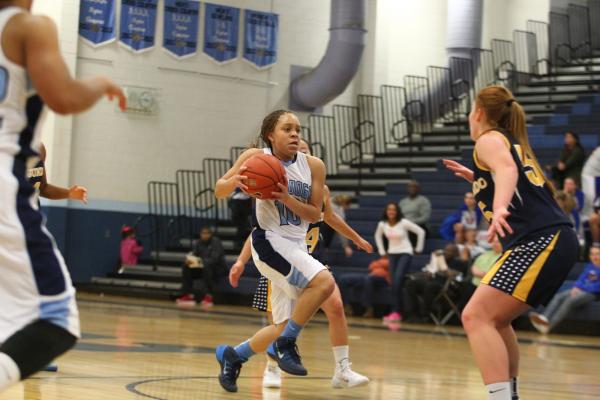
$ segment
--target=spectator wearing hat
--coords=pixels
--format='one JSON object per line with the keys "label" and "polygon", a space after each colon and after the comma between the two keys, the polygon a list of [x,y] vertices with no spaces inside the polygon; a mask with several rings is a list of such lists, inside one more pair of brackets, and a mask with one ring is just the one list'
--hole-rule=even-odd
{"label": "spectator wearing hat", "polygon": [[123,273],[124,269],[128,267],[134,266],[138,264],[138,259],[143,250],[143,246],[136,240],[135,231],[132,227],[126,225],[121,229],[122,238],[120,246],[120,266],[119,273]]}

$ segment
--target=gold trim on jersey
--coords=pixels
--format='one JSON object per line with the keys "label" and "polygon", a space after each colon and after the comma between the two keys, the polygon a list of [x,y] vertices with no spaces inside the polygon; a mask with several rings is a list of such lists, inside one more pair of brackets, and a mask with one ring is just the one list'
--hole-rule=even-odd
{"label": "gold trim on jersey", "polygon": [[[512,145],[509,139],[502,133],[498,131],[494,128],[493,128],[486,131],[485,131],[480,135],[479,135],[478,139],[482,137],[484,135],[490,132],[497,132],[500,136],[505,142],[510,152]],[[477,156],[476,149],[474,149],[473,152],[473,158],[474,162],[479,169],[487,172],[491,172],[491,169],[488,168],[483,166],[479,160]]]}
{"label": "gold trim on jersey", "polygon": [[512,296],[524,302],[526,302],[530,292],[537,279],[538,276],[551,253],[554,249],[561,231],[558,232],[548,246],[542,251],[520,280],[514,290]]}
{"label": "gold trim on jersey", "polygon": [[481,279],[480,283],[483,284],[488,284],[492,280],[494,276],[510,255],[512,252],[512,250],[507,250],[502,256],[494,265],[486,275]]}
{"label": "gold trim on jersey", "polygon": [[474,162],[478,169],[489,172],[491,172],[491,170],[486,167],[485,167],[479,162],[476,151],[474,148],[473,153],[473,158]]}

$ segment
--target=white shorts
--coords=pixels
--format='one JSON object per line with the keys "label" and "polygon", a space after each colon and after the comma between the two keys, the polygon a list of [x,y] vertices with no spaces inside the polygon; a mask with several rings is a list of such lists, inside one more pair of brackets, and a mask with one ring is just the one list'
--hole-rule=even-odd
{"label": "white shorts", "polygon": [[53,238],[45,226],[45,220],[39,209],[35,192],[32,186],[25,178],[25,162],[0,153],[0,222],[0,344],[33,321],[44,320],[64,328],[76,337],[80,336],[78,312],[75,301],[75,292],[65,263],[56,246]]}
{"label": "white shorts", "polygon": [[308,253],[305,238],[294,240],[282,237],[271,232],[256,228],[252,233],[252,255],[255,264],[260,273],[271,281],[271,289],[270,298],[273,322],[279,324],[289,319],[294,309],[296,300],[302,291],[319,272],[328,269]]}

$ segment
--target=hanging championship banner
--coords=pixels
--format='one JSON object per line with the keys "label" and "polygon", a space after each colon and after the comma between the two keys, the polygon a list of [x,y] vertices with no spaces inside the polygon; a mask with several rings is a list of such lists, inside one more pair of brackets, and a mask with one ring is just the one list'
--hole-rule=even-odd
{"label": "hanging championship banner", "polygon": [[81,0],[80,6],[79,27],[79,34],[86,43],[94,47],[98,47],[109,43],[115,40],[116,36],[115,31],[115,4],[114,0]]}
{"label": "hanging championship banner", "polygon": [[187,0],[165,0],[163,39],[163,46],[166,51],[173,56],[180,59],[192,56],[196,54],[198,42],[199,14],[200,2]]}
{"label": "hanging championship banner", "polygon": [[277,58],[277,44],[278,18],[278,14],[267,13],[249,10],[245,10],[245,15],[244,50],[243,57],[257,67],[261,69],[268,67],[275,63]]}
{"label": "hanging championship banner", "polygon": [[239,27],[239,19],[240,9],[236,8],[207,3],[206,2],[205,20],[204,41],[203,52],[220,64],[231,61],[237,58]]}
{"label": "hanging championship banner", "polygon": [[156,32],[157,0],[122,0],[121,10],[120,31],[120,41],[122,45],[134,52],[141,52],[149,50],[154,47]]}

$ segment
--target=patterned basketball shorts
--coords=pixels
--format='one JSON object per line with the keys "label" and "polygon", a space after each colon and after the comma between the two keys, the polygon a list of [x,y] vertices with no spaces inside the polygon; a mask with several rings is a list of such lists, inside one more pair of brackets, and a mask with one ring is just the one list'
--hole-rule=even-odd
{"label": "patterned basketball shorts", "polygon": [[482,284],[488,285],[506,293],[511,296],[534,307],[543,304],[547,304],[561,286],[575,262],[579,251],[578,239],[574,230],[568,226],[556,226],[529,235],[504,252],[501,257],[481,281]]}
{"label": "patterned basketball shorts", "polygon": [[264,276],[260,276],[255,293],[253,298],[252,307],[260,311],[265,312],[270,312],[271,308],[269,296],[270,292],[270,283],[268,279]]}

